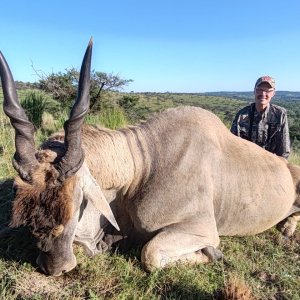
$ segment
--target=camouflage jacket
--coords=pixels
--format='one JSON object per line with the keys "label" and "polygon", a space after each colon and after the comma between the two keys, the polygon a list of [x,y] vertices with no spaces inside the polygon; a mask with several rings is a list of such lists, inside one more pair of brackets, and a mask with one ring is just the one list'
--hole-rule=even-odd
{"label": "camouflage jacket", "polygon": [[256,111],[255,107],[255,103],[254,103],[241,109],[236,115],[231,127],[231,132],[236,135],[253,142],[267,150],[279,156],[281,156],[287,159],[290,153],[290,141],[287,117],[287,113],[285,109],[279,106],[273,104],[269,104],[265,111],[262,114]]}

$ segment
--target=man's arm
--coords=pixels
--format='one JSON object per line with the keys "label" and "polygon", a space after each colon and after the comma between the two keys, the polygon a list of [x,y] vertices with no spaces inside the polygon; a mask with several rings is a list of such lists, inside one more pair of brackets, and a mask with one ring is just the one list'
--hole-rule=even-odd
{"label": "man's arm", "polygon": [[281,138],[280,142],[278,146],[278,149],[276,154],[285,158],[287,160],[290,154],[290,144],[289,129],[288,124],[287,115],[285,112],[282,117],[281,134]]}
{"label": "man's arm", "polygon": [[238,123],[239,113],[237,113],[232,123],[230,131],[235,135],[238,135]]}

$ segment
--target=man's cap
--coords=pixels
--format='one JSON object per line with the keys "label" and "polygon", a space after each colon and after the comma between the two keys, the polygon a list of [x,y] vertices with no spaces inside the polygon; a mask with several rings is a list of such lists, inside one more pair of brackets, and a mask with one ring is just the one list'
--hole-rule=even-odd
{"label": "man's cap", "polygon": [[263,76],[259,78],[258,78],[255,84],[255,88],[260,85],[260,84],[265,82],[269,84],[271,87],[275,89],[275,82],[274,78],[273,78],[270,76]]}

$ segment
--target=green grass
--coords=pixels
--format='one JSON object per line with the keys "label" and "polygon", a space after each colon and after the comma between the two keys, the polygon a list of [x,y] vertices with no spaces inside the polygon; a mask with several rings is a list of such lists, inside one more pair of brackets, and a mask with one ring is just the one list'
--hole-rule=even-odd
{"label": "green grass", "polygon": [[121,108],[115,107],[111,107],[113,108],[107,108],[103,110],[99,113],[95,115],[88,115],[86,118],[86,123],[89,124],[98,124],[98,125],[112,129],[116,129],[121,128],[127,125],[128,121],[124,113]]}
{"label": "green grass", "polygon": [[[224,260],[206,265],[188,266],[175,266],[149,274],[142,269],[140,261],[140,249],[134,249],[126,254],[117,252],[107,253],[90,258],[85,255],[81,247],[74,245],[74,249],[78,262],[78,266],[70,272],[58,278],[48,277],[40,273],[36,267],[35,259],[38,253],[34,240],[27,230],[23,228],[15,229],[6,229],[10,219],[11,203],[14,195],[12,189],[15,172],[11,165],[11,158],[14,152],[14,135],[8,120],[0,109],[0,147],[1,151],[0,162],[0,299],[165,299],[290,299],[295,300],[300,299],[300,270],[299,266],[300,252],[300,232],[299,227],[292,239],[286,239],[274,228],[256,236],[244,237],[221,237],[220,249],[224,255]],[[87,117],[87,123],[99,122],[103,125],[118,129],[128,122],[121,110],[112,108],[109,112]],[[37,131],[36,138],[37,142],[42,141],[51,132],[61,126],[66,118],[66,112],[59,117],[54,119],[48,115],[41,129]],[[162,99],[158,98],[150,101],[144,108],[147,113],[171,106],[173,102],[166,97]],[[290,161],[300,165],[300,154],[296,152],[291,155]],[[137,112],[142,113],[142,103],[146,103],[146,99],[141,99],[137,108]],[[217,107],[217,100],[213,100],[211,103]],[[196,99],[192,97],[188,100],[192,103]],[[178,94],[177,104],[182,100]],[[226,101],[224,106],[228,105]]]}
{"label": "green grass", "polygon": [[11,161],[12,155],[14,152],[14,130],[11,126],[8,119],[3,117],[3,111],[1,115],[1,109],[0,112],[0,180],[2,180],[8,177],[10,178],[14,176],[15,174],[14,170],[13,169]]}
{"label": "green grass", "polygon": [[28,117],[28,118],[35,128],[39,129],[42,125],[43,117],[44,112],[47,105],[47,101],[49,97],[44,93],[38,90],[29,90],[25,95],[21,102],[22,107],[24,108]]}
{"label": "green grass", "polygon": [[295,151],[292,151],[292,152],[289,158],[289,162],[293,164],[300,165],[300,153]]}
{"label": "green grass", "polygon": [[[74,246],[75,252],[78,262],[78,266],[70,272],[58,278],[47,277],[39,273],[35,268],[34,257],[37,253],[30,237],[24,230],[14,231],[9,237],[1,241],[0,280],[0,293],[7,295],[8,299],[218,299],[226,299],[226,289],[234,289],[238,294],[240,289],[258,299],[299,299],[300,291],[299,250],[300,234],[296,235],[292,240],[285,240],[274,228],[265,233],[252,237],[234,238],[222,237],[220,248],[223,252],[225,257],[222,261],[205,265],[189,266],[176,266],[149,274],[142,270],[139,259],[139,251],[134,251],[125,255],[120,253],[108,253],[89,258],[85,256],[81,247]],[[25,249],[25,254],[18,249],[11,249],[4,254],[4,244]],[[234,287],[230,286],[234,279],[238,279]]]}

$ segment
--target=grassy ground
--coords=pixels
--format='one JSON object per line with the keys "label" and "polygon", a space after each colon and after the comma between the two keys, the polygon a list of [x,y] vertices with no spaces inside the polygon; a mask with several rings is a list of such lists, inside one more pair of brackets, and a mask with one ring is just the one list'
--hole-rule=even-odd
{"label": "grassy ground", "polygon": [[[176,266],[149,274],[143,271],[140,262],[140,249],[135,249],[126,254],[117,252],[108,253],[91,258],[85,256],[81,247],[74,245],[74,249],[79,265],[72,271],[58,278],[48,277],[40,273],[36,266],[35,259],[38,253],[33,239],[26,229],[7,229],[10,217],[11,202],[13,198],[12,179],[15,174],[10,162],[14,149],[14,134],[7,119],[0,113],[0,272],[0,299],[271,299],[300,299],[300,232],[299,227],[294,237],[290,239],[283,238],[279,232],[274,228],[256,236],[246,237],[221,237],[220,248],[224,255],[224,260],[206,265],[188,266]],[[127,120],[114,111],[114,117],[107,120],[109,126],[116,127],[118,122],[125,124]],[[161,103],[165,100],[167,106],[173,106],[169,99],[158,99],[155,105],[160,108]],[[87,121],[91,123],[96,120],[105,123],[105,115],[98,118],[90,117]],[[291,158],[292,162],[300,164],[300,157],[298,153],[294,153]],[[37,136],[38,141],[44,138],[41,131]]]}
{"label": "grassy ground", "polygon": [[148,274],[142,270],[139,259],[140,250],[138,249],[126,254],[116,252],[99,255],[93,258],[89,258],[85,256],[81,247],[75,245],[74,249],[79,265],[72,271],[58,278],[47,277],[37,271],[34,259],[38,254],[31,237],[25,229],[10,231],[6,236],[2,232],[2,238],[0,244],[0,299],[299,299],[300,291],[300,273],[299,269],[300,239],[299,232],[291,239],[287,240],[282,237],[276,229],[272,229],[262,234],[252,237],[234,238],[222,237],[220,248],[225,256],[222,261],[206,265],[190,266],[178,266]]}

